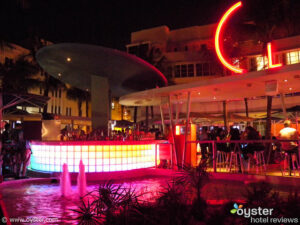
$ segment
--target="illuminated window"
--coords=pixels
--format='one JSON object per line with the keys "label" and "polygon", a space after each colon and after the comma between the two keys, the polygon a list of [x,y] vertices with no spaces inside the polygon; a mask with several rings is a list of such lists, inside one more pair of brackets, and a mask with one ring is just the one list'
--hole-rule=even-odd
{"label": "illuminated window", "polygon": [[287,60],[287,64],[293,64],[300,63],[300,57],[299,59],[300,51],[291,51],[293,52],[289,52],[286,54]]}
{"label": "illuminated window", "polygon": [[257,58],[256,56],[257,71],[268,69],[268,60],[266,56],[258,56]]}
{"label": "illuminated window", "polygon": [[111,108],[114,109],[115,109],[115,105],[113,101],[111,104]]}

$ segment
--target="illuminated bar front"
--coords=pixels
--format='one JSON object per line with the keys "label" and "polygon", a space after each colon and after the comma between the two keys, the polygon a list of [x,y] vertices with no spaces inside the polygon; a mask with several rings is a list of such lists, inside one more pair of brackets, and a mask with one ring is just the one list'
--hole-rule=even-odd
{"label": "illuminated bar front", "polygon": [[34,170],[46,172],[62,172],[62,166],[65,162],[68,166],[69,172],[79,172],[79,163],[81,159],[86,167],[86,173],[102,172],[121,171],[153,167],[157,165],[157,161],[159,158],[159,141],[100,141],[78,142],[74,141],[64,142],[52,142],[31,142],[31,148],[32,152],[31,161],[31,170]]}

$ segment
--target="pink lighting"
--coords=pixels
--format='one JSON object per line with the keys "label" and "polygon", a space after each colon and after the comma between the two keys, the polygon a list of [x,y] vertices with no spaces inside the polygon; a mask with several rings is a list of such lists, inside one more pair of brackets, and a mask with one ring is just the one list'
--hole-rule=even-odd
{"label": "pink lighting", "polygon": [[271,43],[268,43],[267,46],[268,60],[269,68],[277,68],[282,66],[282,65],[281,63],[277,64],[273,64],[272,51],[271,47]]}
{"label": "pink lighting", "polygon": [[246,72],[246,70],[236,67],[230,64],[224,57],[221,51],[220,46],[220,38],[222,29],[224,25],[235,11],[242,6],[242,2],[241,1],[237,3],[230,7],[222,17],[217,27],[217,29],[215,35],[215,47],[217,55],[222,64],[227,68],[232,71],[236,73],[241,73],[239,74]]}
{"label": "pink lighting", "polygon": [[100,172],[122,171],[136,169],[153,167],[156,165],[159,158],[159,141],[128,141],[123,142],[117,141],[97,141],[95,142],[32,142],[31,145],[32,152],[31,165],[31,169],[34,170],[49,172],[62,172],[62,164],[67,163],[69,172],[79,172],[80,159],[86,167],[86,173]]}

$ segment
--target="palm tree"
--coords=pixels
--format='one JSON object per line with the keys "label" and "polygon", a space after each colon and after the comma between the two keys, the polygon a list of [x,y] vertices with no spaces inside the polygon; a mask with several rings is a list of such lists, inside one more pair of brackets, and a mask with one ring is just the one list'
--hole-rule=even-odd
{"label": "palm tree", "polygon": [[78,107],[78,116],[82,117],[82,104],[85,100],[86,104],[86,115],[88,115],[88,102],[90,99],[90,93],[86,91],[84,91],[78,88],[72,87],[68,89],[67,90],[67,98],[71,99],[72,100],[77,101]]}
{"label": "palm tree", "polygon": [[[43,71],[40,72],[44,75],[43,81],[41,87],[42,87],[44,91],[43,96],[48,97],[49,97],[49,93],[50,91],[54,91],[60,88],[64,89],[66,88],[65,84],[61,82],[61,81],[57,79],[52,76],[51,76],[47,73]],[[47,108],[48,110],[48,104],[46,104],[43,108],[43,114],[42,112],[43,119],[47,119],[48,115]]]}
{"label": "palm tree", "polygon": [[25,56],[21,56],[14,62],[7,63],[1,66],[1,72],[3,76],[3,90],[9,92],[16,92],[27,93],[29,89],[35,88],[40,86],[41,85],[41,81],[40,81],[34,77],[38,72],[39,70],[37,65],[33,62],[29,62],[26,58]]}

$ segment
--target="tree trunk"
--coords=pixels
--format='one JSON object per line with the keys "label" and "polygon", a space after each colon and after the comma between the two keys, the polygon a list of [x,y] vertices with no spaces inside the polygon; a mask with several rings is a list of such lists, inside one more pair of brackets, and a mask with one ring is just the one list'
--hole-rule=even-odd
{"label": "tree trunk", "polygon": [[82,117],[82,101],[80,100],[78,100],[78,111],[79,117]]}
{"label": "tree trunk", "polygon": [[146,131],[148,131],[149,121],[149,108],[150,107],[146,106]]}
{"label": "tree trunk", "polygon": [[124,106],[122,104],[121,106],[121,120],[123,120],[124,110]]}
{"label": "tree trunk", "polygon": [[151,112],[151,118],[153,121],[154,117],[154,111],[153,106],[150,106]]}
{"label": "tree trunk", "polygon": [[271,139],[271,119],[272,103],[272,96],[267,96],[267,117],[266,122],[265,137],[266,141],[268,139]]}
{"label": "tree trunk", "polygon": [[86,117],[89,117],[89,101],[90,100],[86,99],[86,110],[85,108],[86,112]]}
{"label": "tree trunk", "polygon": [[[44,91],[43,96],[48,97],[49,93],[49,75],[47,74],[45,74],[45,87]],[[48,103],[46,104],[45,104],[43,108],[43,112],[42,115],[43,119],[46,119],[47,111],[48,107]]]}
{"label": "tree trunk", "polygon": [[246,117],[249,117],[248,104],[248,99],[246,98],[244,98],[245,105],[245,109]]}
{"label": "tree trunk", "polygon": [[138,109],[136,105],[134,108],[134,124],[136,124],[137,120],[137,109]]}
{"label": "tree trunk", "polygon": [[228,123],[227,120],[228,120],[227,116],[228,118],[227,111],[227,105],[226,101],[223,101],[223,114],[224,122],[224,126],[227,130]]}

